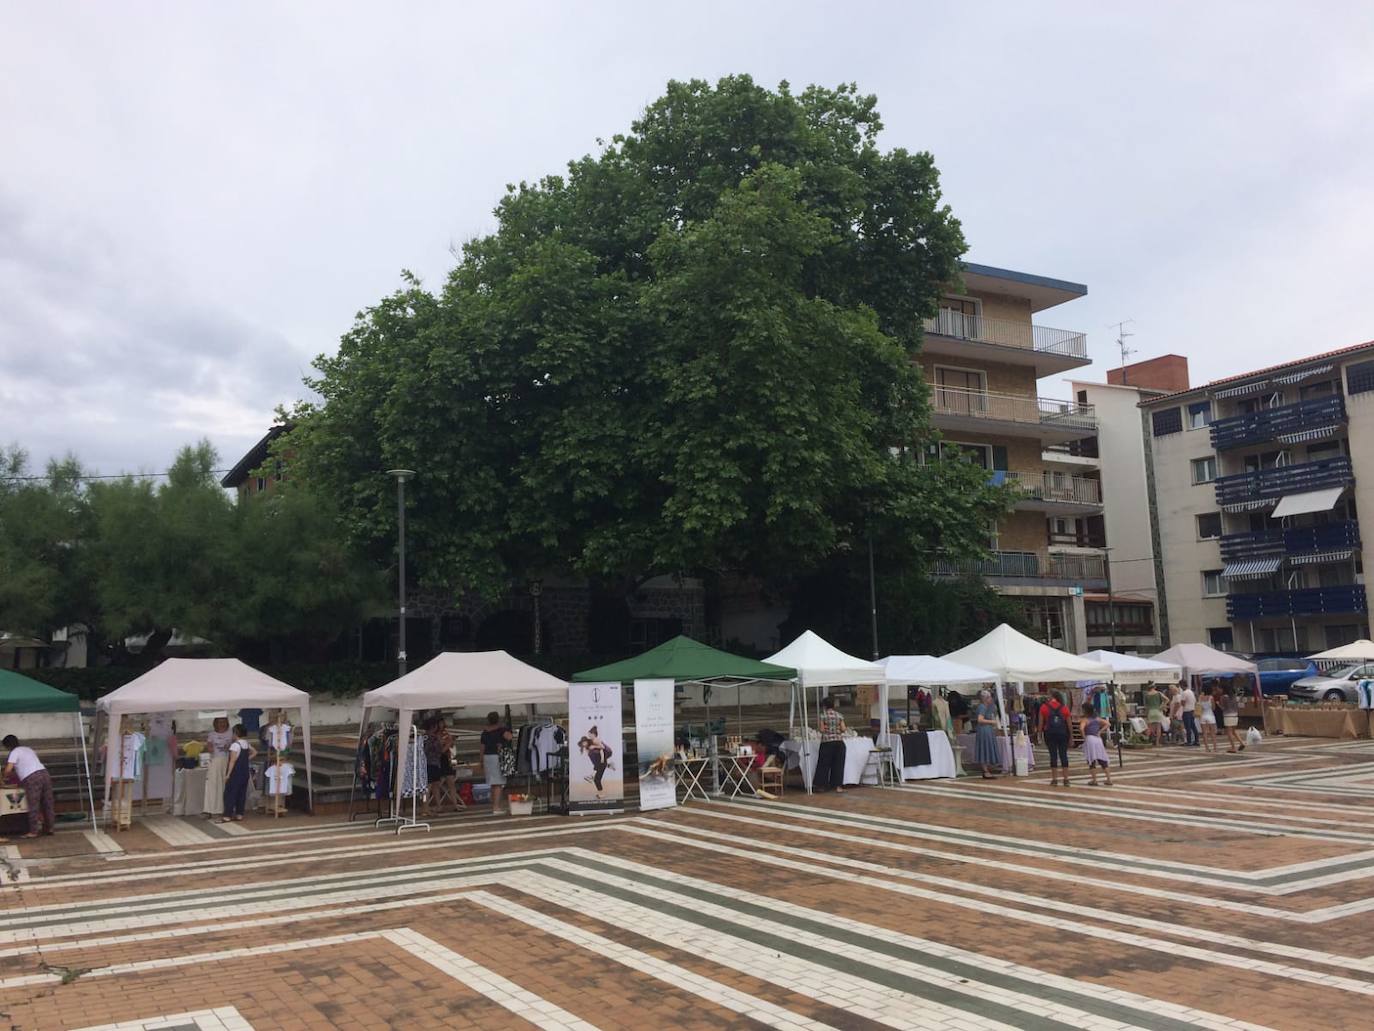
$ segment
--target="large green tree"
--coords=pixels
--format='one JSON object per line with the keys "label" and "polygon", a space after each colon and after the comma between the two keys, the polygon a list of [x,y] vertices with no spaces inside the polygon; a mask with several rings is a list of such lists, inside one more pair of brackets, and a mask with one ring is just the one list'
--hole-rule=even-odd
{"label": "large green tree", "polygon": [[401,466],[419,472],[409,488],[411,553],[422,582],[456,591],[500,592],[511,578],[554,568],[607,579],[676,572],[808,570],[876,535],[888,559],[915,568],[934,553],[967,554],[985,547],[987,525],[1006,501],[976,470],[929,457],[926,390],[914,365],[922,317],[934,313],[942,285],[955,281],[964,244],[958,223],[942,201],[931,155],[879,148],[876,100],[853,87],[770,90],[738,75],[715,83],[674,81],[626,132],[558,175],[512,187],[496,209],[497,231],[469,242],[441,292],[414,281],[362,313],[335,355],[316,360],[318,400],[291,412],[297,430],[281,441],[295,474],[338,502],[351,535],[384,557],[394,541],[394,489],[384,470]]}
{"label": "large green tree", "polygon": [[81,580],[82,546],[89,533],[81,493],[81,467],[74,457],[51,461],[42,476],[31,473],[27,454],[15,444],[0,453],[0,631],[41,635],[62,624],[88,618],[90,613]]}

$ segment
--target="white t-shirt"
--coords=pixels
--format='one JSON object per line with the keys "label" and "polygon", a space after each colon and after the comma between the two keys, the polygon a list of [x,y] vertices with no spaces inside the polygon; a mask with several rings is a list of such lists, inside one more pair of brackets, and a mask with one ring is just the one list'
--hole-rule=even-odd
{"label": "white t-shirt", "polygon": [[288,724],[273,724],[268,727],[268,741],[271,748],[278,751],[288,750],[291,746],[292,726]]}
{"label": "white t-shirt", "polygon": [[1181,707],[1181,711],[1185,713],[1193,712],[1196,707],[1197,701],[1195,692],[1190,688],[1185,688],[1180,695]]}
{"label": "white t-shirt", "polygon": [[6,763],[14,765],[16,774],[21,782],[33,774],[45,768],[33,750],[26,746],[17,746],[9,752]]}
{"label": "white t-shirt", "polygon": [[[292,781],[295,770],[293,765],[289,763],[282,763],[279,767],[275,764],[267,766],[266,773],[269,795],[286,795],[292,792]],[[280,772],[280,788],[278,784],[278,772]]]}
{"label": "white t-shirt", "polygon": [[124,734],[122,745],[121,766],[111,774],[117,778],[130,779],[137,779],[141,777],[144,751],[146,740],[143,734],[138,732]]}

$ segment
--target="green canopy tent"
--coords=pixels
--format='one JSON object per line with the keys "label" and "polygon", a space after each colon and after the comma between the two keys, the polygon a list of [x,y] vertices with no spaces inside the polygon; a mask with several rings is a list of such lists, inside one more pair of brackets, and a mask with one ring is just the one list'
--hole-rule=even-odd
{"label": "green canopy tent", "polygon": [[[679,684],[695,684],[704,687],[708,725],[710,721],[710,689],[716,685],[736,687],[737,715],[737,732],[742,735],[742,687],[755,682],[791,682],[795,690],[796,669],[735,655],[694,640],[682,634],[637,656],[574,674],[572,682],[618,682],[630,685],[635,679],[670,679]],[[718,769],[715,782],[720,783]]]}
{"label": "green canopy tent", "polygon": [[0,715],[15,714],[71,713],[75,719],[77,733],[75,737],[80,743],[83,770],[85,774],[89,809],[93,828],[96,824],[88,756],[79,702],[77,696],[8,670],[0,670]]}

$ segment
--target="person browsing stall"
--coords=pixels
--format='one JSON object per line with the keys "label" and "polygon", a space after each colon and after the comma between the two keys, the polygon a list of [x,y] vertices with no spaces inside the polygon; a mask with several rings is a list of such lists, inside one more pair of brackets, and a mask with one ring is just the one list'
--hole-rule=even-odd
{"label": "person browsing stall", "polygon": [[813,790],[818,791],[832,789],[838,793],[843,792],[843,783],[846,748],[843,738],[847,726],[829,696],[822,700],[822,710],[819,718],[820,744],[817,767],[813,780]]}
{"label": "person browsing stall", "polygon": [[50,774],[33,749],[22,745],[15,735],[6,735],[1,743],[7,754],[3,771],[5,781],[14,776],[25,791],[28,804],[28,832],[22,836],[31,839],[42,835],[52,835],[55,831],[55,817],[53,788]]}
{"label": "person browsing stall", "polygon": [[226,751],[227,756],[223,786],[223,814],[218,823],[239,822],[243,820],[250,777],[250,762],[256,754],[247,740],[247,731],[243,724],[236,724],[232,731],[232,740]]}
{"label": "person browsing stall", "polygon": [[480,735],[484,774],[491,791],[492,814],[498,813],[502,789],[507,782],[501,767],[501,753],[503,746],[509,746],[513,738],[511,729],[503,724],[499,712],[493,711],[487,714],[487,724]]}
{"label": "person browsing stall", "polygon": [[1058,786],[1062,770],[1063,786],[1070,786],[1067,756],[1071,731],[1072,715],[1060,691],[1053,691],[1047,702],[1040,707],[1040,728],[1044,742],[1048,749],[1052,775],[1051,786]]}

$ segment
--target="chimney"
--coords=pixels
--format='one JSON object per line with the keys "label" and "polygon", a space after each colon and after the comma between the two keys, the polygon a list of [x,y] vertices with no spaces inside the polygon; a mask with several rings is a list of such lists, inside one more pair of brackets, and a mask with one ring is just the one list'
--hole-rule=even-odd
{"label": "chimney", "polygon": [[1107,374],[1107,383],[1117,385],[1126,385],[1170,393],[1186,390],[1190,387],[1187,356],[1170,354],[1109,370]]}

